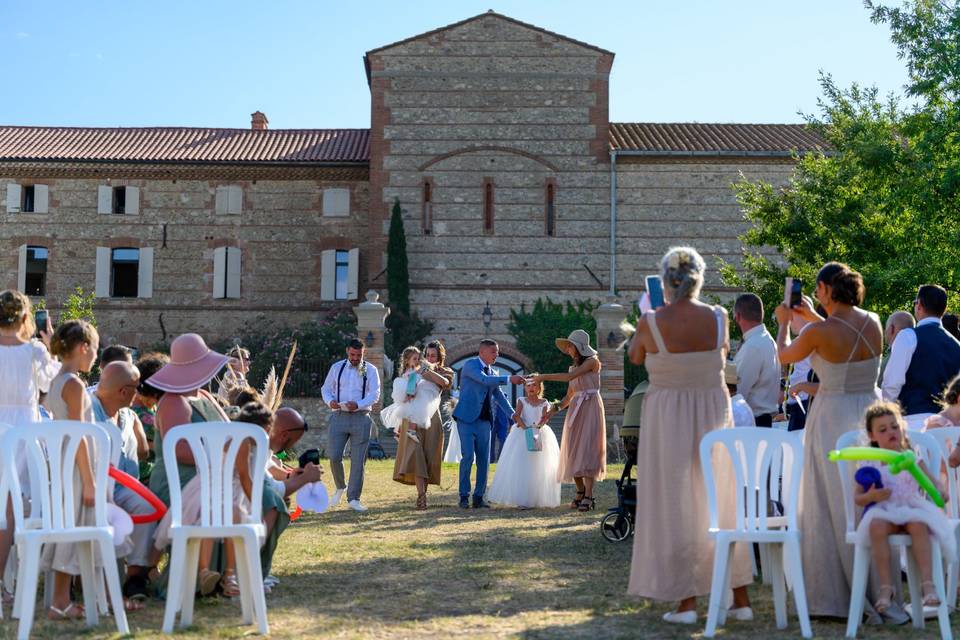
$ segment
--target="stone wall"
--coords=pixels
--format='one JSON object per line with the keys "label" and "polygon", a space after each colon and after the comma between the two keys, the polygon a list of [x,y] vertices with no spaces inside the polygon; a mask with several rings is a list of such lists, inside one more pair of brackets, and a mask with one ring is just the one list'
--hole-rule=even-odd
{"label": "stone wall", "polygon": [[[613,54],[526,27],[497,15],[489,15],[368,54],[372,101],[371,192],[371,242],[386,235],[390,205],[398,198],[405,212],[413,305],[435,324],[435,332],[451,349],[485,334],[481,312],[488,301],[494,316],[489,333],[505,340],[509,310],[546,295],[556,300],[596,297],[609,285],[609,179],[606,156],[607,116],[607,86]],[[545,226],[546,184],[555,184],[556,236],[548,237]],[[484,230],[484,184],[493,184],[493,230]],[[425,181],[431,183],[433,223],[429,233],[422,226]],[[601,280],[598,284],[585,265]]]}
{"label": "stone wall", "polygon": [[[0,177],[0,204],[5,204],[6,185],[12,181],[49,185],[49,214],[6,213],[6,207],[0,209],[0,245],[6,247],[0,259],[0,277],[7,288],[17,286],[17,247],[22,244],[48,246],[47,304],[55,311],[76,286],[90,292],[95,289],[96,247],[150,247],[154,248],[153,296],[145,299],[98,298],[95,309],[106,340],[133,345],[148,345],[186,331],[197,331],[209,338],[230,337],[247,327],[263,324],[295,324],[320,317],[339,308],[346,310],[357,301],[320,302],[320,251],[360,247],[360,294],[366,290],[370,274],[365,243],[368,185],[365,180],[344,181],[292,179],[138,179],[83,177],[74,178],[26,176]],[[213,299],[213,254],[217,246],[238,246],[242,253],[241,297],[237,299]],[[97,187],[107,184],[140,187],[140,211],[138,215],[97,214]],[[324,217],[320,211],[323,187],[350,187],[352,196],[351,217]],[[243,189],[243,209],[240,215],[215,214],[215,191],[218,184],[239,184]]]}

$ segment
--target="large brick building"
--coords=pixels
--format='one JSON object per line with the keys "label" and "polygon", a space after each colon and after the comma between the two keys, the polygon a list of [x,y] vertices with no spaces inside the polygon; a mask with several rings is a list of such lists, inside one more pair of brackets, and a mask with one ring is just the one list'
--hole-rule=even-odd
{"label": "large brick building", "polygon": [[[492,12],[367,52],[364,59],[371,97],[370,130],[271,130],[263,113],[253,113],[251,129],[0,127],[0,240],[6,247],[0,269],[4,285],[44,296],[54,310],[77,287],[96,292],[98,316],[107,339],[141,346],[189,330],[224,338],[256,323],[294,324],[354,305],[368,289],[385,290],[385,255],[390,209],[397,198],[405,212],[413,303],[457,357],[467,355],[485,332],[509,342],[505,327],[509,310],[546,295],[555,300],[601,299],[614,290],[624,301],[633,299],[666,247],[690,241],[715,265],[715,258],[737,260],[743,223],[730,186],[741,174],[782,183],[792,171],[791,153],[816,148],[819,139],[799,125],[609,123],[608,90],[614,53]],[[715,269],[708,286],[720,288]]]}

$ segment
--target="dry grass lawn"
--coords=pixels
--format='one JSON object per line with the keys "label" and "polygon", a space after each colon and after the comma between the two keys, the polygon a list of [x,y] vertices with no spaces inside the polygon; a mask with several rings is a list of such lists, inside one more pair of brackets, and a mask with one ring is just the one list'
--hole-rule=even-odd
{"label": "dry grass lawn", "polygon": [[[598,522],[605,509],[616,502],[613,481],[604,482],[598,494],[598,512],[582,514],[565,509],[525,511],[499,508],[477,512],[458,509],[455,465],[444,467],[444,489],[431,488],[429,510],[424,513],[413,511],[415,489],[391,482],[392,461],[370,462],[364,498],[371,512],[361,515],[341,507],[325,515],[306,515],[289,529],[282,540],[273,571],[282,582],[267,599],[272,636],[280,638],[447,638],[460,635],[473,638],[700,638],[703,627],[679,628],[659,621],[670,604],[640,601],[625,595],[631,551],[630,542],[612,544],[601,539]],[[183,637],[233,638],[253,634],[252,628],[240,626],[239,603],[214,598],[198,603],[195,626],[177,635]],[[731,624],[717,636],[725,638],[796,638],[800,630],[794,618],[784,633],[775,628],[769,587],[753,586],[756,622]],[[91,631],[76,623],[50,623],[38,619],[33,635],[43,638],[68,637],[98,638],[115,636],[107,619]],[[130,616],[131,627],[138,638],[160,638],[163,602],[151,601],[148,610]],[[864,635],[873,638],[939,638],[935,621],[922,633],[908,627],[868,628]],[[843,637],[842,622],[813,622],[817,637]],[[0,623],[1,637],[15,637],[15,624],[7,618]],[[620,468],[611,468],[611,477],[619,476]],[[570,488],[565,487],[564,499],[572,497]]]}

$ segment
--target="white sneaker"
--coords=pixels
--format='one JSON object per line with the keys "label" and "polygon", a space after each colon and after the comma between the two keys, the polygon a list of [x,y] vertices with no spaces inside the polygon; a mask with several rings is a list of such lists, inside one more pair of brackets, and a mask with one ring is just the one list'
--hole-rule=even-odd
{"label": "white sneaker", "polygon": [[348,506],[352,509],[358,512],[364,512],[368,511],[368,508],[361,504],[360,500],[352,500],[348,502]]}
{"label": "white sneaker", "polygon": [[345,487],[344,489],[336,489],[329,501],[329,506],[332,507],[338,505],[346,491]]}
{"label": "white sneaker", "polygon": [[754,618],[753,612],[751,607],[747,606],[748,607],[732,608],[727,611],[727,619],[746,622],[747,621],[752,621]]}
{"label": "white sneaker", "polygon": [[670,611],[662,616],[663,621],[676,624],[685,624],[689,625],[696,624],[698,618],[697,613],[694,609],[689,611],[681,612]]}

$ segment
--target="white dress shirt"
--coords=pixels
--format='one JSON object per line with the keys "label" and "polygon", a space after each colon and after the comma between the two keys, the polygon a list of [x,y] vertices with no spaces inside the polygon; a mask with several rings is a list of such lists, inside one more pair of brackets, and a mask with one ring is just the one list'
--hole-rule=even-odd
{"label": "white dress shirt", "polygon": [[776,343],[763,324],[748,330],[743,337],[743,342],[734,359],[737,370],[738,380],[737,389],[747,403],[753,409],[755,417],[777,413],[779,406],[780,378],[780,369]]}
{"label": "white dress shirt", "polygon": [[[897,401],[901,391],[906,381],[906,374],[917,346],[917,339],[916,334],[912,328],[905,328],[899,331],[890,348],[890,354],[884,372],[881,386],[883,399],[890,401]],[[917,323],[917,327],[932,324],[942,325],[941,320],[935,317],[929,317],[921,320]]]}
{"label": "white dress shirt", "polygon": [[329,406],[331,402],[338,401],[341,405],[350,402],[357,403],[357,411],[366,412],[380,399],[380,381],[378,369],[370,363],[365,361],[367,382],[365,395],[363,391],[363,378],[356,367],[351,366],[347,360],[340,360],[330,368],[321,391],[324,402]]}
{"label": "white dress shirt", "polygon": [[[790,387],[802,382],[807,382],[809,373],[812,367],[810,356],[802,360],[794,363],[788,382]],[[810,396],[805,392],[802,392],[795,397],[791,396],[788,399],[788,404],[797,404],[798,400],[806,401]]]}
{"label": "white dress shirt", "polygon": [[731,402],[734,424],[735,427],[748,426],[756,426],[753,410],[751,408],[740,393],[731,397]]}

